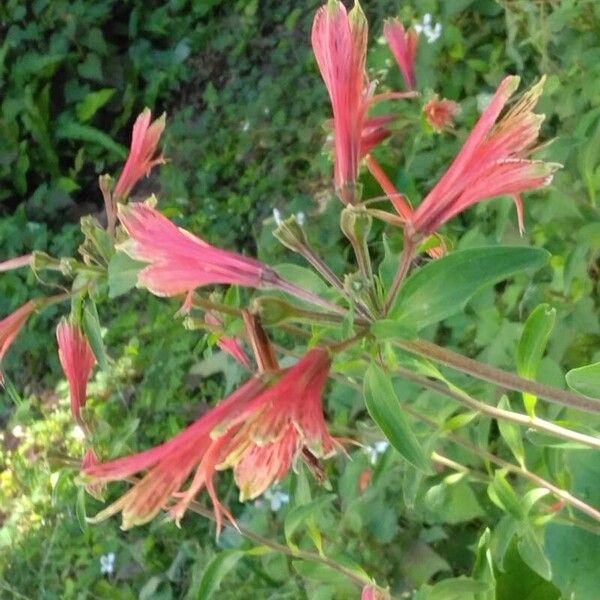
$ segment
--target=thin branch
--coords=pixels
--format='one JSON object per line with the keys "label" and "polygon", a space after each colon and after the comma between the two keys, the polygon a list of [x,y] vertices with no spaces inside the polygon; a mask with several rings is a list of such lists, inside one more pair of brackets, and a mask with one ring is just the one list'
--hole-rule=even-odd
{"label": "thin branch", "polygon": [[[508,471],[519,475],[530,480],[539,486],[547,489],[557,497],[567,503],[596,520],[600,522],[600,511],[591,506],[575,496],[541,477],[519,466],[504,460],[487,451],[480,448],[464,440],[460,437],[450,432],[443,432],[446,438],[488,461]],[[406,404],[402,404],[402,409],[409,414],[433,428],[439,429],[439,424],[429,417],[423,414]]]}
{"label": "thin branch", "polygon": [[522,426],[542,431],[563,439],[583,444],[593,448],[600,449],[600,438],[592,436],[568,429],[542,419],[523,414],[494,407],[477,400],[466,393],[449,387],[445,384],[415,373],[403,367],[395,367],[394,372],[424,387],[437,391],[446,396],[455,400],[472,409],[495,418],[513,422]]}
{"label": "thin branch", "polygon": [[595,413],[600,413],[600,402],[592,399],[543,384],[525,379],[503,370],[479,362],[427,341],[421,340],[412,341],[399,339],[393,339],[394,344],[411,353],[425,357],[477,378],[497,385],[503,388],[532,394],[536,396],[557,404]]}

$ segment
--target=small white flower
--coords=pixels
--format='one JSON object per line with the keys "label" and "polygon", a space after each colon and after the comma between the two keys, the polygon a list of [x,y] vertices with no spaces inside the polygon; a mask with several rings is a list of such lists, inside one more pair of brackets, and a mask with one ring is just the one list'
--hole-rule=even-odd
{"label": "small white flower", "polygon": [[281,212],[277,208],[273,208],[273,218],[277,226],[281,225],[283,221],[282,220]]}
{"label": "small white flower", "polygon": [[110,552],[100,557],[101,574],[107,574],[109,575],[113,573],[115,564],[116,556],[115,552]]}
{"label": "small white flower", "polygon": [[283,505],[289,503],[289,496],[287,493],[277,490],[267,489],[263,495],[264,499],[270,502],[271,511],[275,512],[279,511]]}
{"label": "small white flower", "polygon": [[71,433],[72,437],[78,441],[83,441],[85,438],[85,433],[82,428],[78,425],[77,426],[76,424]]}
{"label": "small white flower", "polygon": [[365,448],[365,452],[366,452],[372,465],[376,464],[377,460],[380,455],[384,454],[389,447],[389,442],[385,441],[379,441]]}
{"label": "small white flower", "polygon": [[420,34],[422,33],[430,44],[434,43],[441,35],[442,31],[442,27],[441,23],[436,23],[432,28],[432,17],[430,13],[424,15],[422,22],[414,25],[414,29]]}
{"label": "small white flower", "polygon": [[250,125],[249,121],[245,121],[243,124],[242,129],[243,132],[247,132],[249,130],[250,126]]}
{"label": "small white flower", "polygon": [[298,212],[296,215],[296,219],[299,225],[302,226],[306,223],[306,216],[304,212]]}
{"label": "small white flower", "polygon": [[12,430],[12,435],[16,438],[21,438],[25,436],[25,431],[21,425],[16,425]]}

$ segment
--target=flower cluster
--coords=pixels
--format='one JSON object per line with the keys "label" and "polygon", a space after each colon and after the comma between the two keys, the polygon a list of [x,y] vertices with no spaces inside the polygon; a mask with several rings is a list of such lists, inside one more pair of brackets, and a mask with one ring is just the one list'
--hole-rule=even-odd
{"label": "flower cluster", "polygon": [[[205,489],[213,503],[218,531],[226,520],[235,525],[233,514],[219,501],[215,480],[217,472],[231,468],[242,501],[255,499],[285,477],[299,460],[303,460],[319,480],[325,478],[321,460],[330,456],[341,446],[328,430],[323,409],[323,396],[335,351],[355,342],[355,337],[341,342],[321,339],[321,345],[304,352],[295,365],[283,370],[259,315],[269,307],[278,315],[264,322],[278,323],[293,315],[300,323],[340,325],[362,328],[356,338],[365,337],[374,319],[385,315],[411,265],[412,254],[407,252],[385,300],[375,280],[366,242],[374,216],[403,229],[405,247],[413,251],[427,236],[436,235],[447,221],[474,204],[501,194],[514,196],[520,228],[523,224],[522,193],[548,185],[558,165],[532,159],[543,117],[533,112],[542,91],[543,79],[503,114],[520,81],[516,76],[505,77],[451,165],[416,208],[398,189],[374,156],[379,144],[394,133],[396,114],[369,114],[376,102],[419,97],[416,61],[420,34],[432,43],[443,31],[427,14],[422,23],[406,27],[398,18],[386,21],[383,33],[404,80],[407,91],[375,94],[376,83],[366,73],[368,23],[358,3],[349,12],[339,0],[331,0],[315,14],[311,35],[315,58],[331,100],[335,191],[344,204],[341,225],[354,250],[359,271],[342,281],[313,250],[304,229],[304,213],[282,221],[279,211],[273,213],[278,226],[275,234],[283,245],[306,258],[332,288],[322,296],[280,275],[276,270],[254,258],[212,245],[161,214],[153,197],[143,202],[130,202],[131,193],[140,180],[165,159],[158,147],[165,125],[165,115],[153,121],[149,108],[141,113],[134,124],[129,155],[116,185],[108,174],[99,178],[106,209],[106,223],[92,222],[85,228],[86,241],[100,253],[105,269],[89,264],[89,256],[82,252],[83,263],[42,257],[50,267],[69,275],[75,274],[72,293],[31,300],[0,321],[0,362],[31,315],[39,308],[74,297],[71,314],[60,322],[56,331],[59,359],[69,385],[72,416],[81,430],[86,449],[81,466],[89,492],[100,497],[106,482],[125,479],[133,483],[130,490],[91,519],[96,522],[120,512],[124,529],[147,522],[166,509],[178,523],[196,496]],[[141,263],[134,283],[161,297],[180,297],[188,319],[202,309],[201,326],[218,337],[217,345],[250,372],[245,383],[173,438],[149,450],[102,462],[92,443],[94,430],[86,418],[87,386],[96,362],[98,341],[83,324],[81,303],[97,297],[92,292],[106,285],[106,272],[123,253]],[[456,102],[430,95],[420,110],[428,134],[448,132],[461,109]],[[206,286],[231,286],[276,292],[255,302],[252,311],[198,297]],[[361,199],[360,170],[363,160],[397,213],[379,210]],[[245,337],[255,359],[245,352],[243,340],[228,334],[223,324],[231,315],[246,327]],[[38,264],[35,253],[0,263],[0,272]],[[382,441],[368,451],[372,464],[388,445]],[[445,250],[443,243],[428,248],[429,255],[437,259]],[[112,573],[115,555],[101,567],[105,573]],[[377,590],[369,585],[362,596],[375,599]],[[286,495],[279,497],[271,496],[272,506],[280,506]],[[362,486],[367,488],[371,471],[367,471]]]}

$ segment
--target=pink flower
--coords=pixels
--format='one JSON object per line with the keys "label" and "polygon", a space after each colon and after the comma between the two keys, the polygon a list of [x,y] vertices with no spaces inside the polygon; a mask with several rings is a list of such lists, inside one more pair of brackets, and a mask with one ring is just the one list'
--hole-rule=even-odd
{"label": "pink flower", "polygon": [[153,293],[160,296],[173,296],[190,292],[198,287],[214,284],[235,284],[248,287],[259,287],[264,283],[277,278],[276,274],[267,266],[254,259],[214,247],[185,230],[178,227],[158,211],[146,204],[133,204],[127,206],[119,204],[119,219],[131,238],[120,247],[131,257],[150,264],[139,273],[138,284],[149,289]]}
{"label": "pink flower", "polygon": [[[84,471],[93,467],[99,464],[99,461],[93,449],[88,448],[81,463],[81,469]],[[105,483],[98,483],[86,485],[85,490],[91,495],[97,499],[102,501],[104,492],[106,486]]]}
{"label": "pink flower", "polygon": [[439,132],[446,128],[451,127],[455,118],[460,112],[460,106],[455,102],[445,99],[440,100],[436,94],[424,107],[423,112],[427,121],[432,128]]}
{"label": "pink flower", "polygon": [[321,7],[316,13],[312,28],[312,45],[321,74],[328,90],[332,106],[335,156],[334,181],[338,195],[345,204],[353,204],[358,200],[357,183],[360,160],[391,133],[386,126],[395,119],[395,115],[386,115],[369,118],[367,114],[369,109],[376,101],[407,97],[411,94],[391,93],[373,96],[374,86],[369,84],[366,74],[366,59],[368,23],[357,1],[349,14],[339,0],[330,0],[327,5]]}
{"label": "pink flower", "polygon": [[532,112],[542,91],[543,80],[533,87],[497,122],[500,112],[518,86],[519,78],[515,76],[507,76],[501,83],[495,95],[447,171],[415,211],[406,228],[409,237],[431,234],[447,221],[473,204],[497,196],[507,194],[514,197],[517,208],[519,227],[523,229],[523,214],[520,194],[525,191],[536,189],[547,185],[551,182],[553,174],[561,165],[526,159],[535,148],[543,116]]}
{"label": "pink flower", "polygon": [[[35,311],[39,303],[35,300],[30,300],[15,311],[0,321],[0,365],[4,356],[25,324],[31,314]],[[0,370],[0,385],[3,381],[3,375]]]}
{"label": "pink flower", "polygon": [[408,89],[412,90],[416,87],[415,68],[415,63],[419,37],[418,32],[413,28],[406,30],[401,22],[397,19],[390,19],[385,22],[384,27],[384,35],[402,73],[405,82]]}
{"label": "pink flower", "polygon": [[389,594],[373,585],[368,585],[363,588],[361,596],[361,600],[389,600]]}
{"label": "pink flower", "polygon": [[[241,500],[253,499],[287,474],[296,459],[301,457],[315,464],[318,457],[326,457],[334,451],[336,443],[329,435],[323,415],[321,400],[330,365],[329,356],[325,350],[314,348],[270,386],[262,378],[254,377],[214,408],[172,439],[152,449],[127,457],[88,467],[84,471],[92,483],[123,479],[147,469],[146,474],[121,498],[94,517],[94,523],[121,511],[124,529],[149,521],[175,497],[178,502],[169,508],[178,523],[193,498],[205,487],[213,503],[218,532],[221,528],[223,516],[235,525],[233,517],[218,499],[214,484],[215,472],[229,467],[233,469]],[[279,376],[276,371],[267,375],[273,380]],[[188,478],[190,484],[181,490]]]}
{"label": "pink flower", "polygon": [[154,166],[165,162],[162,155],[155,157],[158,144],[165,127],[165,114],[151,123],[151,111],[147,107],[136,119],[133,128],[130,152],[122,172],[114,190],[114,199],[121,200],[126,198],[136,184],[143,176],[147,175]]}
{"label": "pink flower", "polygon": [[[232,356],[243,366],[250,369],[250,360],[244,351],[240,343],[236,338],[223,335],[219,335],[217,345],[225,352]],[[205,315],[205,320],[207,324],[220,328],[224,325],[221,320],[211,313],[207,312]]]}
{"label": "pink flower", "polygon": [[81,411],[86,402],[87,384],[96,361],[92,350],[83,332],[75,325],[63,319],[58,325],[56,333],[58,343],[59,359],[64,372],[69,384],[72,414],[77,422],[82,426]]}
{"label": "pink flower", "polygon": [[312,45],[319,68],[329,93],[333,110],[335,145],[335,168],[334,177],[336,188],[342,200],[347,203],[353,203],[358,172],[364,122],[366,117],[368,88],[365,68],[368,28],[367,22],[358,4],[356,3],[349,16],[342,2],[335,0],[320,8],[315,16],[312,28]]}

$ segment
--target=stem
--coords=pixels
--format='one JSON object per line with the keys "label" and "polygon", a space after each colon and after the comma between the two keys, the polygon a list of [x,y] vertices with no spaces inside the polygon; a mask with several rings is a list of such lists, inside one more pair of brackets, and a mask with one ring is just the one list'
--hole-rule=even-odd
{"label": "stem", "polygon": [[[294,551],[287,546],[271,540],[242,526],[235,527],[229,523],[223,525],[238,532],[248,539],[295,559],[300,559],[325,565],[345,576],[359,587],[363,587],[367,585],[374,585],[371,580],[360,576],[352,570],[346,568],[335,561],[319,554],[302,550]],[[211,510],[205,508],[196,501],[192,501],[189,506],[190,510],[212,521],[216,520]]]}
{"label": "stem", "polygon": [[402,367],[397,367],[393,370],[403,377],[455,400],[472,409],[497,419],[501,419],[548,433],[560,438],[589,446],[596,449],[600,449],[600,438],[591,436],[565,428],[539,418],[494,407],[479,401],[464,392],[453,389],[442,383],[414,373]]}
{"label": "stem", "polygon": [[[328,283],[340,291],[349,302],[350,300],[341,280],[330,268],[314,250],[310,245],[303,244],[299,252]],[[368,307],[361,302],[358,302],[356,307],[363,317],[368,318],[366,319],[372,318],[368,309]]]}
{"label": "stem", "polygon": [[384,310],[384,315],[386,315],[395,302],[398,293],[407,275],[413,258],[414,246],[412,242],[406,238],[399,266],[385,303]]}
{"label": "stem", "polygon": [[600,402],[595,400],[533,381],[528,380],[503,370],[479,362],[427,341],[421,340],[411,341],[400,339],[394,339],[393,343],[408,352],[425,357],[477,378],[497,385],[505,389],[529,393],[553,403],[593,413],[600,413]]}
{"label": "stem", "polygon": [[[473,453],[494,464],[509,471],[528,479],[541,487],[547,489],[558,498],[583,512],[597,521],[600,521],[600,511],[589,505],[575,496],[557,486],[541,477],[519,466],[504,460],[487,451],[480,448],[464,440],[460,437],[450,432],[444,432],[445,437]],[[414,417],[435,429],[439,429],[439,425],[435,421],[406,404],[403,404],[401,408]]]}
{"label": "stem", "polygon": [[307,290],[299,287],[292,283],[280,277],[275,274],[275,280],[267,282],[271,285],[270,286],[292,295],[298,298],[336,313],[345,316],[347,312],[347,310],[331,302],[326,300]]}

